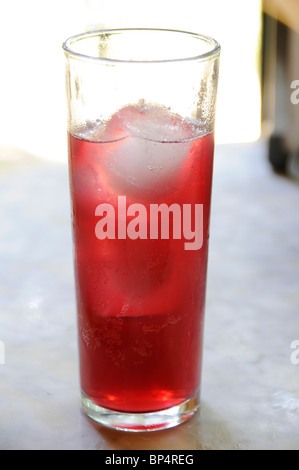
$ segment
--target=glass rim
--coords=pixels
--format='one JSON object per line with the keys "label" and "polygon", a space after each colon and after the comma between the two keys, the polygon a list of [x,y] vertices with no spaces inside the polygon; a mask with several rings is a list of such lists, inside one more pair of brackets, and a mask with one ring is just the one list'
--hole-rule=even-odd
{"label": "glass rim", "polygon": [[[221,45],[213,38],[209,36],[188,31],[172,29],[156,28],[116,28],[114,29],[99,29],[70,36],[62,43],[62,47],[66,56],[70,56],[74,58],[95,62],[115,64],[157,64],[177,62],[204,61],[211,60],[220,55]],[[78,52],[72,48],[72,45],[81,40],[88,38],[106,34],[133,32],[154,32],[173,33],[192,36],[211,45],[211,49],[204,53],[177,58],[168,59],[138,60],[120,59],[105,57],[100,57],[93,55],[89,55]]]}

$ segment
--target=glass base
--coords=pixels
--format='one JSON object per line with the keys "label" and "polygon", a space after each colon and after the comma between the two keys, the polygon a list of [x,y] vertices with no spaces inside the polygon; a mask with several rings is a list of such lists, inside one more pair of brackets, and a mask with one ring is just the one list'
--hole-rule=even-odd
{"label": "glass base", "polygon": [[82,392],[81,395],[81,403],[83,412],[91,419],[100,424],[113,429],[134,432],[142,432],[162,430],[177,426],[189,419],[199,410],[199,394],[194,395],[194,396],[178,405],[174,406],[170,408],[154,412],[142,413],[128,413],[115,411],[101,407],[91,400]]}

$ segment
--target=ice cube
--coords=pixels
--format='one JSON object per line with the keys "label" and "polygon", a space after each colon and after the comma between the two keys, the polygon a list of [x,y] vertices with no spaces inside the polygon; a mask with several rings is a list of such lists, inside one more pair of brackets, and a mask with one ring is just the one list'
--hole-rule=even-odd
{"label": "ice cube", "polygon": [[184,162],[187,158],[191,147],[194,133],[192,126],[177,115],[171,114],[166,108],[143,104],[138,106],[127,106],[118,111],[107,124],[106,129],[107,135],[122,136],[120,140],[110,147],[109,151],[101,162],[107,174],[109,182],[118,193],[132,194],[137,192],[141,193],[146,190],[157,192],[166,191],[175,183]]}
{"label": "ice cube", "polygon": [[162,106],[147,104],[142,100],[136,105],[130,105],[123,108],[113,115],[107,126],[107,130],[115,129],[133,137],[156,141],[157,142],[181,142],[191,139],[194,135],[193,127],[179,115],[170,112],[170,110]]}

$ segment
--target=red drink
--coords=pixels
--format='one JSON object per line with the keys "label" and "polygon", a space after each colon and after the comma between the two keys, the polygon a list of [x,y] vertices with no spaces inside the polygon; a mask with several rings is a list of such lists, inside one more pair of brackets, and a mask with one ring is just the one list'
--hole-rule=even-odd
{"label": "red drink", "polygon": [[[178,116],[172,116],[165,111],[154,107],[139,106],[124,108],[115,115],[105,127],[93,125],[81,131],[77,137],[69,134],[70,177],[73,208],[73,224],[78,312],[81,381],[82,391],[88,398],[101,407],[128,413],[157,411],[177,405],[192,397],[198,392],[200,386],[203,322],[205,300],[214,140],[212,134],[206,134],[198,124],[184,121]],[[159,219],[159,236],[151,236],[152,208],[162,204],[169,208],[174,204],[181,209],[181,239],[174,222],[175,215],[170,212],[168,236],[162,236],[162,215]],[[200,227],[202,239],[198,249],[185,235],[183,213],[189,207],[191,216],[188,234],[195,233],[195,207],[204,207]],[[102,231],[99,237],[99,223]]]}

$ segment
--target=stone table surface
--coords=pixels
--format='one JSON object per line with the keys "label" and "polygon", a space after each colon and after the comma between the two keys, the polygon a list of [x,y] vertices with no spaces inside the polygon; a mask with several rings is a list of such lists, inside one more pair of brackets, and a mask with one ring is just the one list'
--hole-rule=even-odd
{"label": "stone table surface", "polygon": [[17,158],[17,149],[13,161],[2,161],[0,165],[0,344],[2,351],[0,370],[0,449],[51,450],[137,450],[141,449],[186,450],[258,450],[299,449],[299,356],[290,346],[299,336],[299,182],[273,173],[267,161],[265,142],[260,141],[250,144],[216,146],[206,314],[201,412],[180,427],[152,433],[126,433],[110,430],[93,423],[81,413],[79,399],[75,298],[74,293],[67,168],[65,164],[48,163],[32,158]]}

